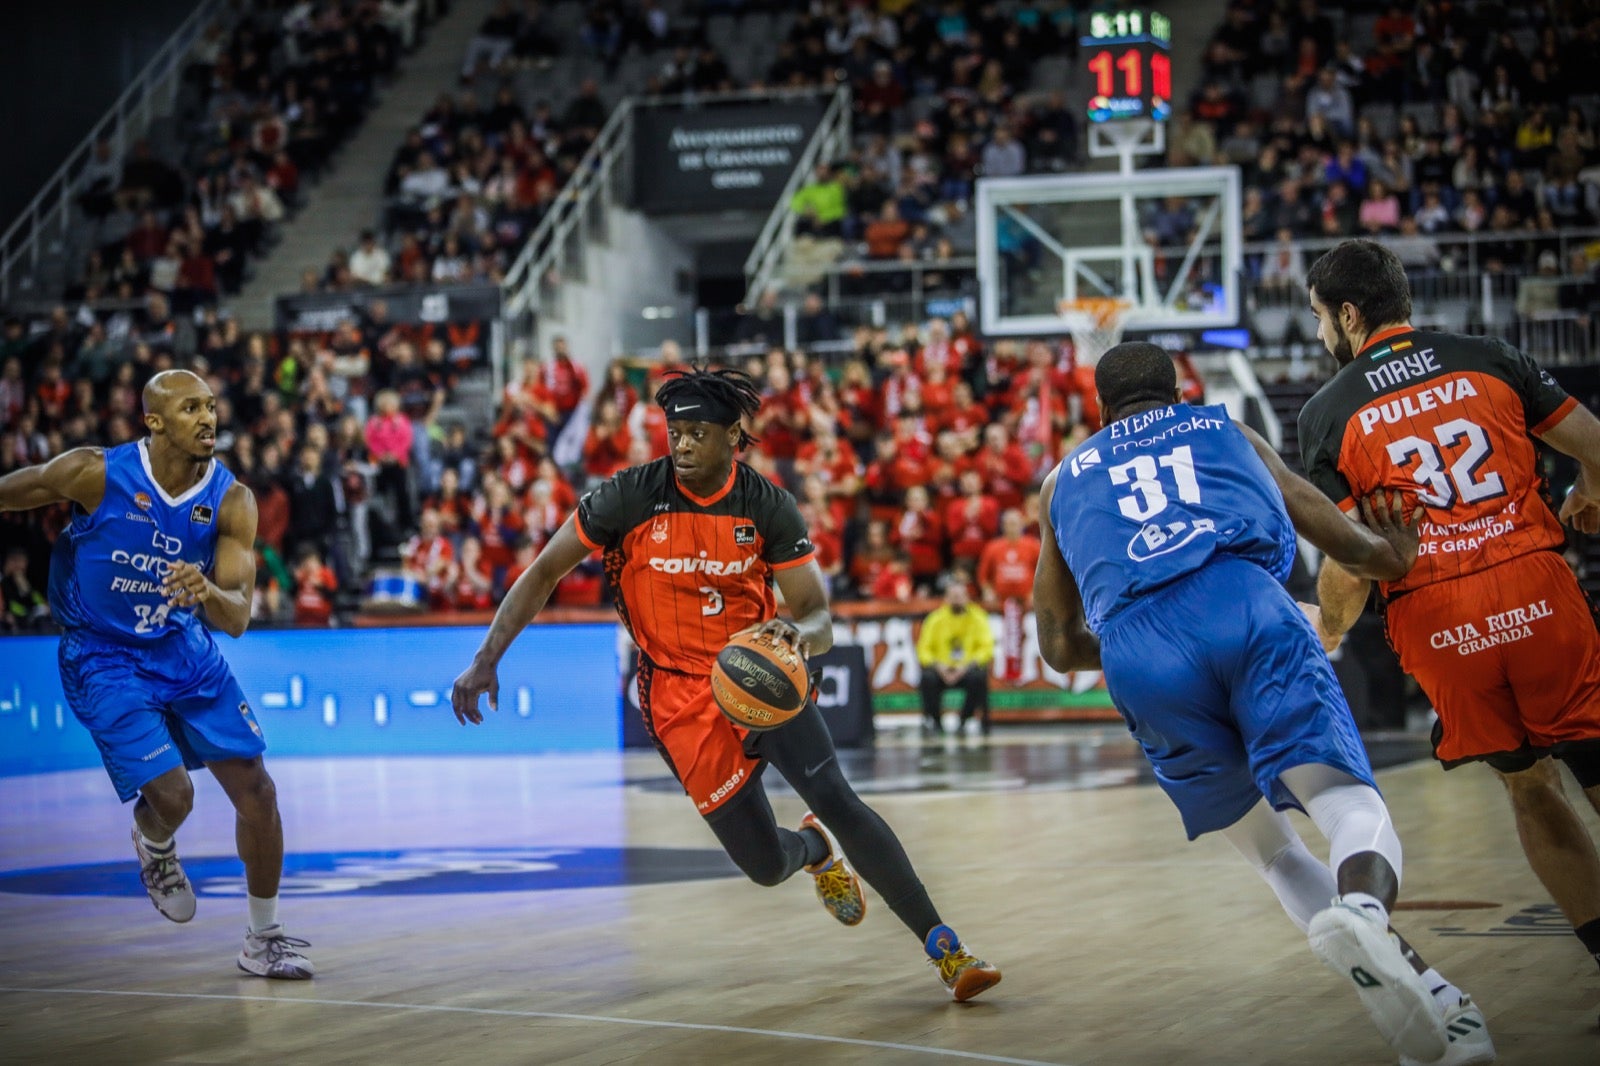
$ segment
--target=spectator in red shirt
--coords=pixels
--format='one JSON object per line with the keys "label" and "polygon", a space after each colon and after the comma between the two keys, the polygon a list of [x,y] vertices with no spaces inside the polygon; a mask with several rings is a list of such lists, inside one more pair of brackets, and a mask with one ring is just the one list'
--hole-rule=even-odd
{"label": "spectator in red shirt", "polygon": [[614,394],[604,390],[597,398],[583,449],[583,465],[585,473],[596,479],[605,479],[627,467],[627,452],[631,437]]}
{"label": "spectator in red shirt", "polygon": [[863,541],[853,551],[847,570],[856,598],[869,598],[872,588],[881,571],[895,558],[895,552],[890,540],[889,525],[883,521],[875,520],[868,523]]}
{"label": "spectator in red shirt", "polygon": [[425,501],[425,507],[430,508],[438,514],[442,531],[450,536],[456,536],[470,519],[472,500],[460,490],[460,472],[453,466],[446,466],[440,474],[438,491]]}
{"label": "spectator in red shirt", "polygon": [[911,486],[926,483],[927,465],[899,453],[894,436],[885,433],[877,438],[876,450],[877,458],[867,469],[864,480],[872,507],[873,517],[892,521],[898,514],[906,492]]}
{"label": "spectator in red shirt", "polygon": [[873,600],[886,603],[908,603],[916,590],[907,559],[897,554],[886,563],[874,576],[869,592],[869,597]]}
{"label": "spectator in red shirt", "polygon": [[512,545],[524,534],[523,520],[509,488],[503,480],[491,474],[485,476],[483,495],[475,500],[472,517],[476,534],[482,545],[484,559],[493,571],[509,566],[513,558]]}
{"label": "spectator in red shirt", "polygon": [[832,429],[823,424],[815,429],[813,439],[802,446],[796,464],[796,472],[802,477],[817,476],[825,487],[834,519],[842,527],[853,515],[856,497],[861,487],[860,464],[852,447],[839,439]]}
{"label": "spectator in red shirt", "polygon": [[877,423],[880,428],[888,427],[898,417],[912,395],[920,394],[923,379],[914,371],[910,357],[903,349],[888,349],[881,358],[880,363],[889,369],[889,373],[877,387],[875,400]]}
{"label": "spectator in red shirt", "polygon": [[971,466],[960,437],[947,429],[938,433],[935,439],[935,454],[927,468],[926,484],[937,505],[941,507],[958,497],[960,475]]}
{"label": "spectator in red shirt", "polygon": [[943,366],[949,379],[954,380],[962,376],[964,369],[963,351],[952,343],[948,324],[942,318],[935,318],[927,326],[928,340],[917,355],[916,366],[919,373],[926,377],[931,367],[935,365]]}
{"label": "spectator in red shirt", "polygon": [[946,504],[943,511],[943,522],[948,539],[952,565],[972,572],[989,541],[999,533],[1000,519],[1000,508],[994,497],[985,494],[983,480],[976,470],[969,469],[960,476],[960,496]]}
{"label": "spectator in red shirt", "polygon": [[828,487],[821,476],[812,474],[804,478],[799,510],[804,519],[816,552],[817,563],[830,584],[842,570],[843,542],[843,525],[838,519],[828,494]]}
{"label": "spectator in red shirt", "polygon": [[926,488],[918,483],[906,491],[904,509],[895,525],[893,543],[908,555],[911,577],[919,589],[931,590],[944,569],[945,557],[945,532],[939,514],[932,509],[930,498]]}
{"label": "spectator in red shirt", "polygon": [[520,429],[526,434],[544,442],[548,435],[548,425],[557,421],[559,417],[554,395],[546,384],[546,376],[538,358],[524,359],[520,376],[506,386],[500,416],[494,431],[497,437]]}
{"label": "spectator in red shirt", "polygon": [[462,540],[460,557],[450,568],[450,595],[453,608],[459,611],[486,611],[491,608],[493,587],[492,572],[485,557],[482,543],[474,537],[468,536]]}
{"label": "spectator in red shirt", "polygon": [[900,245],[910,233],[910,225],[900,217],[897,203],[891,199],[884,202],[878,218],[866,226],[864,237],[869,258],[881,260],[891,259],[896,256]]}
{"label": "spectator in red shirt", "polygon": [[337,588],[337,581],[332,570],[324,564],[320,555],[315,549],[307,549],[301,556],[295,572],[294,618],[295,624],[326,626],[330,620],[333,612],[333,595]]}
{"label": "spectator in red shirt", "polygon": [[454,549],[449,539],[442,534],[442,524],[439,511],[426,508],[421,515],[419,532],[402,547],[401,554],[405,573],[425,590],[431,607],[436,610],[448,609],[451,595],[448,585],[451,579],[451,569],[454,563]]}
{"label": "spectator in red shirt", "polygon": [[962,438],[964,447],[973,449],[978,445],[982,428],[991,421],[989,409],[975,399],[971,385],[965,381],[956,381],[953,385],[952,404],[943,417],[940,428],[955,432]]}
{"label": "spectator in red shirt", "polygon": [[789,370],[783,363],[774,363],[768,367],[766,374],[767,386],[760,410],[754,419],[752,428],[754,435],[760,439],[761,450],[768,456],[783,464],[792,462],[796,458],[802,438],[809,426],[809,412],[796,394]]}
{"label": "spectator in red shirt", "polygon": [[1032,464],[1021,447],[1012,441],[1006,427],[998,423],[992,423],[984,430],[984,444],[973,458],[973,463],[983,482],[1002,508],[1020,507],[1032,480]]}
{"label": "spectator in red shirt", "polygon": [[553,499],[553,485],[548,479],[540,479],[532,484],[528,493],[528,505],[524,513],[525,537],[541,550],[565,520],[569,512]]}
{"label": "spectator in red shirt", "polygon": [[514,494],[522,494],[535,477],[536,461],[532,454],[512,437],[504,436],[495,441],[497,463],[494,471],[509,487]]}
{"label": "spectator in red shirt", "polygon": [[1033,583],[1040,547],[1039,538],[1025,533],[1025,517],[1019,509],[1008,509],[1001,515],[1001,535],[987,544],[980,557],[977,574],[984,604],[992,609],[998,609],[1008,600],[1018,601],[1024,609],[1031,608]]}
{"label": "spectator in red shirt", "polygon": [[551,427],[552,438],[559,435],[577,408],[588,394],[589,382],[587,371],[573,360],[565,337],[558,335],[552,339],[552,360],[545,368],[545,385],[554,403],[556,417]]}

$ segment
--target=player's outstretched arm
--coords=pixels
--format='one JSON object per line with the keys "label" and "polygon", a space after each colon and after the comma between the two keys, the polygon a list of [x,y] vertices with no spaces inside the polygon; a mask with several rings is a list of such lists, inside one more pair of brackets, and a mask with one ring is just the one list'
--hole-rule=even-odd
{"label": "player's outstretched arm", "polygon": [[225,494],[217,517],[218,535],[212,572],[210,577],[189,562],[174,563],[163,576],[163,588],[171,605],[177,607],[200,606],[211,623],[235,638],[242,636],[249,625],[256,572],[254,547],[258,520],[257,505],[251,490],[241,483],[235,483]]}
{"label": "player's outstretched arm", "polygon": [[478,697],[488,694],[490,709],[497,710],[498,693],[497,664],[519,633],[529,625],[548,601],[557,583],[588,556],[591,550],[578,536],[575,516],[569,516],[529,567],[513,585],[500,605],[488,631],[470,666],[455,680],[452,691],[452,708],[459,723],[482,723]]}
{"label": "player's outstretched arm", "polygon": [[69,450],[45,463],[23,468],[0,478],[0,512],[28,510],[62,502],[74,502],[90,513],[96,509],[104,495],[105,465],[103,449],[86,447]]}
{"label": "player's outstretched arm", "polygon": [[1580,473],[1577,481],[1560,509],[1560,519],[1571,524],[1575,529],[1589,534],[1600,533],[1600,419],[1580,404],[1543,434],[1540,440],[1580,462]]}
{"label": "player's outstretched arm", "polygon": [[1257,452],[1282,493],[1288,512],[1296,530],[1326,555],[1340,564],[1354,577],[1393,581],[1403,577],[1415,562],[1417,547],[1416,524],[1403,522],[1383,536],[1350,519],[1308,481],[1290,471],[1272,446],[1246,425],[1236,423]]}
{"label": "player's outstretched arm", "polygon": [[1048,475],[1041,489],[1040,526],[1040,550],[1034,584],[1034,604],[1040,653],[1045,662],[1059,672],[1101,668],[1099,640],[1087,627],[1079,588],[1059,549],[1051,523],[1050,506],[1059,472],[1058,468]]}
{"label": "player's outstretched arm", "polygon": [[798,632],[801,649],[807,657],[828,651],[834,644],[833,623],[825,585],[819,564],[812,560],[804,564],[775,571],[775,579]]}

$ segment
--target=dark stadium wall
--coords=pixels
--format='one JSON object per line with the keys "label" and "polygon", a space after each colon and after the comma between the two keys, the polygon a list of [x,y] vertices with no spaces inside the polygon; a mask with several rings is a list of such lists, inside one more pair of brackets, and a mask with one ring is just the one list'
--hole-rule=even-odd
{"label": "dark stadium wall", "polygon": [[58,3],[6,3],[0,42],[0,100],[8,101],[0,126],[7,149],[4,178],[0,178],[0,228],[8,227],[73,149],[197,5],[197,0],[64,0]]}

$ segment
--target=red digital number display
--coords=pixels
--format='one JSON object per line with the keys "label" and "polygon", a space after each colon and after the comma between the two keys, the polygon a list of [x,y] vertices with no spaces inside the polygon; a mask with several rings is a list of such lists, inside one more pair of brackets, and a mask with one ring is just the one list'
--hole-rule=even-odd
{"label": "red digital number display", "polygon": [[1087,62],[1087,68],[1093,79],[1093,94],[1088,107],[1089,117],[1092,122],[1104,122],[1127,118],[1148,118],[1165,119],[1170,111],[1171,91],[1171,59],[1165,51],[1146,43],[1102,48],[1092,53]]}

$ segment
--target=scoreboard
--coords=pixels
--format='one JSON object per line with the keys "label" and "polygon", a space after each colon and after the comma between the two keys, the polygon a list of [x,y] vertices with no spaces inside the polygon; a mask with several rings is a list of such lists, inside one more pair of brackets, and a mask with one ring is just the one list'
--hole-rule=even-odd
{"label": "scoreboard", "polygon": [[1087,31],[1079,39],[1090,81],[1086,111],[1089,122],[1099,124],[1138,119],[1165,122],[1172,110],[1171,45],[1171,19],[1154,11],[1136,8],[1092,12],[1087,18]]}

